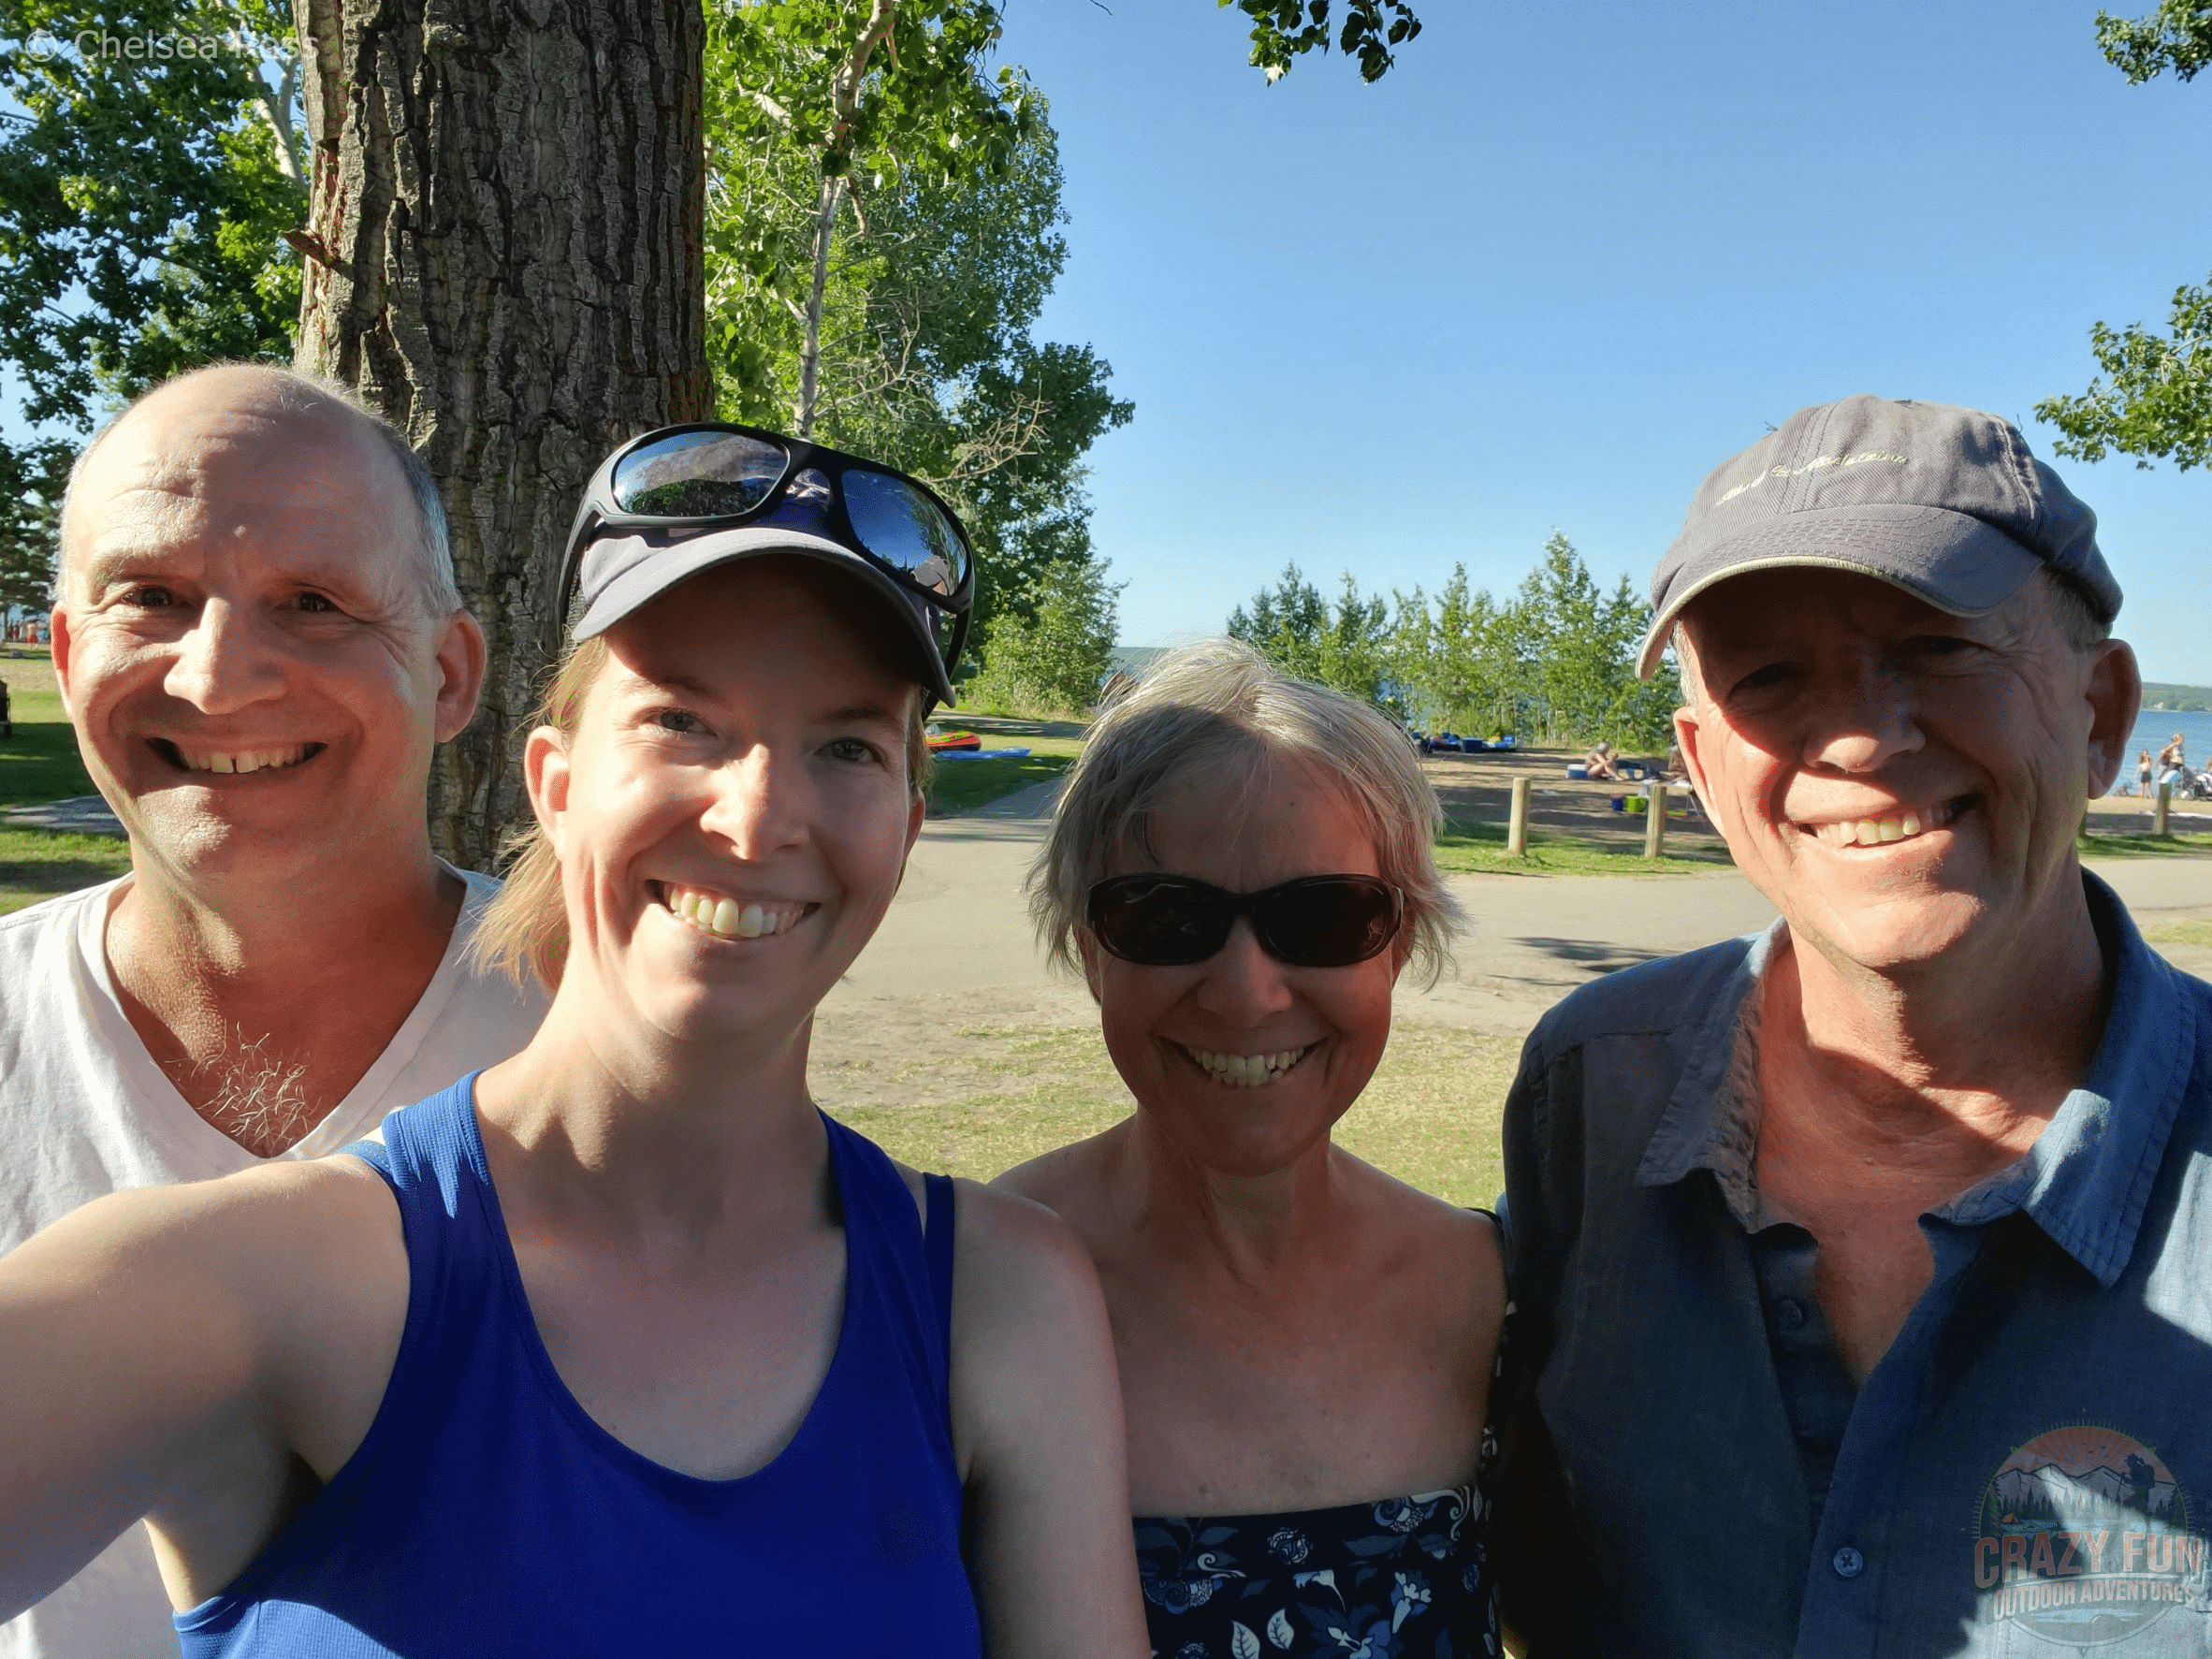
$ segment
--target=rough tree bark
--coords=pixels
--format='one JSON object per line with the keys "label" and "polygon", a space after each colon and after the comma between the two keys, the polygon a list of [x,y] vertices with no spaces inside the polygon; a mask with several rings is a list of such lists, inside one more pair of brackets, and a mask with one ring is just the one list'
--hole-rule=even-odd
{"label": "rough tree bark", "polygon": [[464,865],[489,869],[503,831],[528,815],[519,779],[519,735],[545,665],[559,561],[581,488],[596,462],[620,439],[667,422],[708,417],[713,400],[704,345],[702,59],[705,31],[699,0],[296,0],[313,169],[310,224],[294,243],[308,254],[296,362],[349,383],[404,429],[439,481],[449,512],[458,586],[487,631],[490,660],[481,709],[468,732],[440,750],[430,785],[432,837],[442,851]]}

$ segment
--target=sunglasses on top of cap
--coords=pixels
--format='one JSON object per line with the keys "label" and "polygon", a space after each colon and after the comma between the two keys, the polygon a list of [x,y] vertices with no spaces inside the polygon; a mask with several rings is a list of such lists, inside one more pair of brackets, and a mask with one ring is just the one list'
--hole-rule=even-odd
{"label": "sunglasses on top of cap", "polygon": [[1088,888],[1086,924],[1101,947],[1116,957],[1142,966],[1186,966],[1208,960],[1226,945],[1238,917],[1249,917],[1261,949],[1288,965],[1313,968],[1346,967],[1376,956],[1399,935],[1404,919],[1402,891],[1377,878],[1359,875],[1324,875],[1299,879],[1251,893],[1235,893],[1190,877],[1140,873],[1105,878]]}
{"label": "sunglasses on top of cap", "polygon": [[939,642],[948,670],[960,652],[974,595],[975,564],[966,531],[950,507],[924,484],[890,467],[767,429],[729,423],[703,422],[663,428],[643,435],[617,450],[592,475],[569,536],[559,589],[562,615],[577,587],[585,547],[604,532],[662,528],[711,529],[741,525],[765,515],[790,494],[829,494],[821,505],[832,534],[928,604],[956,620],[949,647]]}

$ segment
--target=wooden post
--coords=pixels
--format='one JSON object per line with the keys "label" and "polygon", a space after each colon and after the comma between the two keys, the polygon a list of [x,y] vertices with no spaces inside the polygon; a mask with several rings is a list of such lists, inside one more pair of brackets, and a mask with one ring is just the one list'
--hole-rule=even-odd
{"label": "wooden post", "polygon": [[2153,816],[2152,834],[2157,837],[2165,837],[2169,834],[2168,820],[2172,791],[2172,782],[2161,781],[2158,786]]}
{"label": "wooden post", "polygon": [[1663,782],[1652,782],[1647,787],[1648,808],[1644,858],[1655,860],[1663,856],[1668,786]]}
{"label": "wooden post", "polygon": [[1511,786],[1511,800],[1506,851],[1508,856],[1521,857],[1527,854],[1529,817],[1533,780],[1524,777],[1513,779]]}

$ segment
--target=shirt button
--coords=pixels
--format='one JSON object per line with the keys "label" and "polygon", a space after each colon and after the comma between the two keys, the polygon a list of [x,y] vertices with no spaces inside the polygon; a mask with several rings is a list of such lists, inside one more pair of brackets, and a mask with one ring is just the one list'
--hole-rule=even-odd
{"label": "shirt button", "polygon": [[1865,1564],[1864,1559],[1860,1552],[1853,1548],[1846,1546],[1837,1549],[1832,1559],[1832,1565],[1838,1576],[1846,1579],[1854,1579],[1861,1573]]}
{"label": "shirt button", "polygon": [[1775,1312],[1776,1322],[1784,1332],[1797,1332],[1806,1323],[1806,1312],[1802,1302],[1793,1298],[1783,1298],[1777,1302]]}

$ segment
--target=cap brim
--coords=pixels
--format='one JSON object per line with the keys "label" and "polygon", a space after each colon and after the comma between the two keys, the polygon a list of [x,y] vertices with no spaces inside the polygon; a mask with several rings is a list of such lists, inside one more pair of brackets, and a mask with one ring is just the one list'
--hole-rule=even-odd
{"label": "cap brim", "polygon": [[1879,578],[1954,616],[1979,616],[1993,611],[2016,594],[2045,562],[2018,541],[1972,516],[1919,505],[1872,504],[1796,514],[1749,534],[1701,548],[1671,575],[1666,596],[1641,646],[1637,671],[1639,678],[1651,678],[1685,608],[1706,590],[1727,579],[1759,571],[1787,568],[1832,569]]}
{"label": "cap brim", "polygon": [[927,604],[858,554],[826,538],[776,526],[746,525],[704,532],[649,531],[604,539],[591,548],[594,556],[616,562],[634,560],[601,590],[572,631],[576,640],[596,636],[684,582],[714,568],[753,558],[782,555],[817,559],[856,576],[895,612],[905,633],[913,639],[919,681],[942,704],[952,706],[954,694],[929,622]]}

